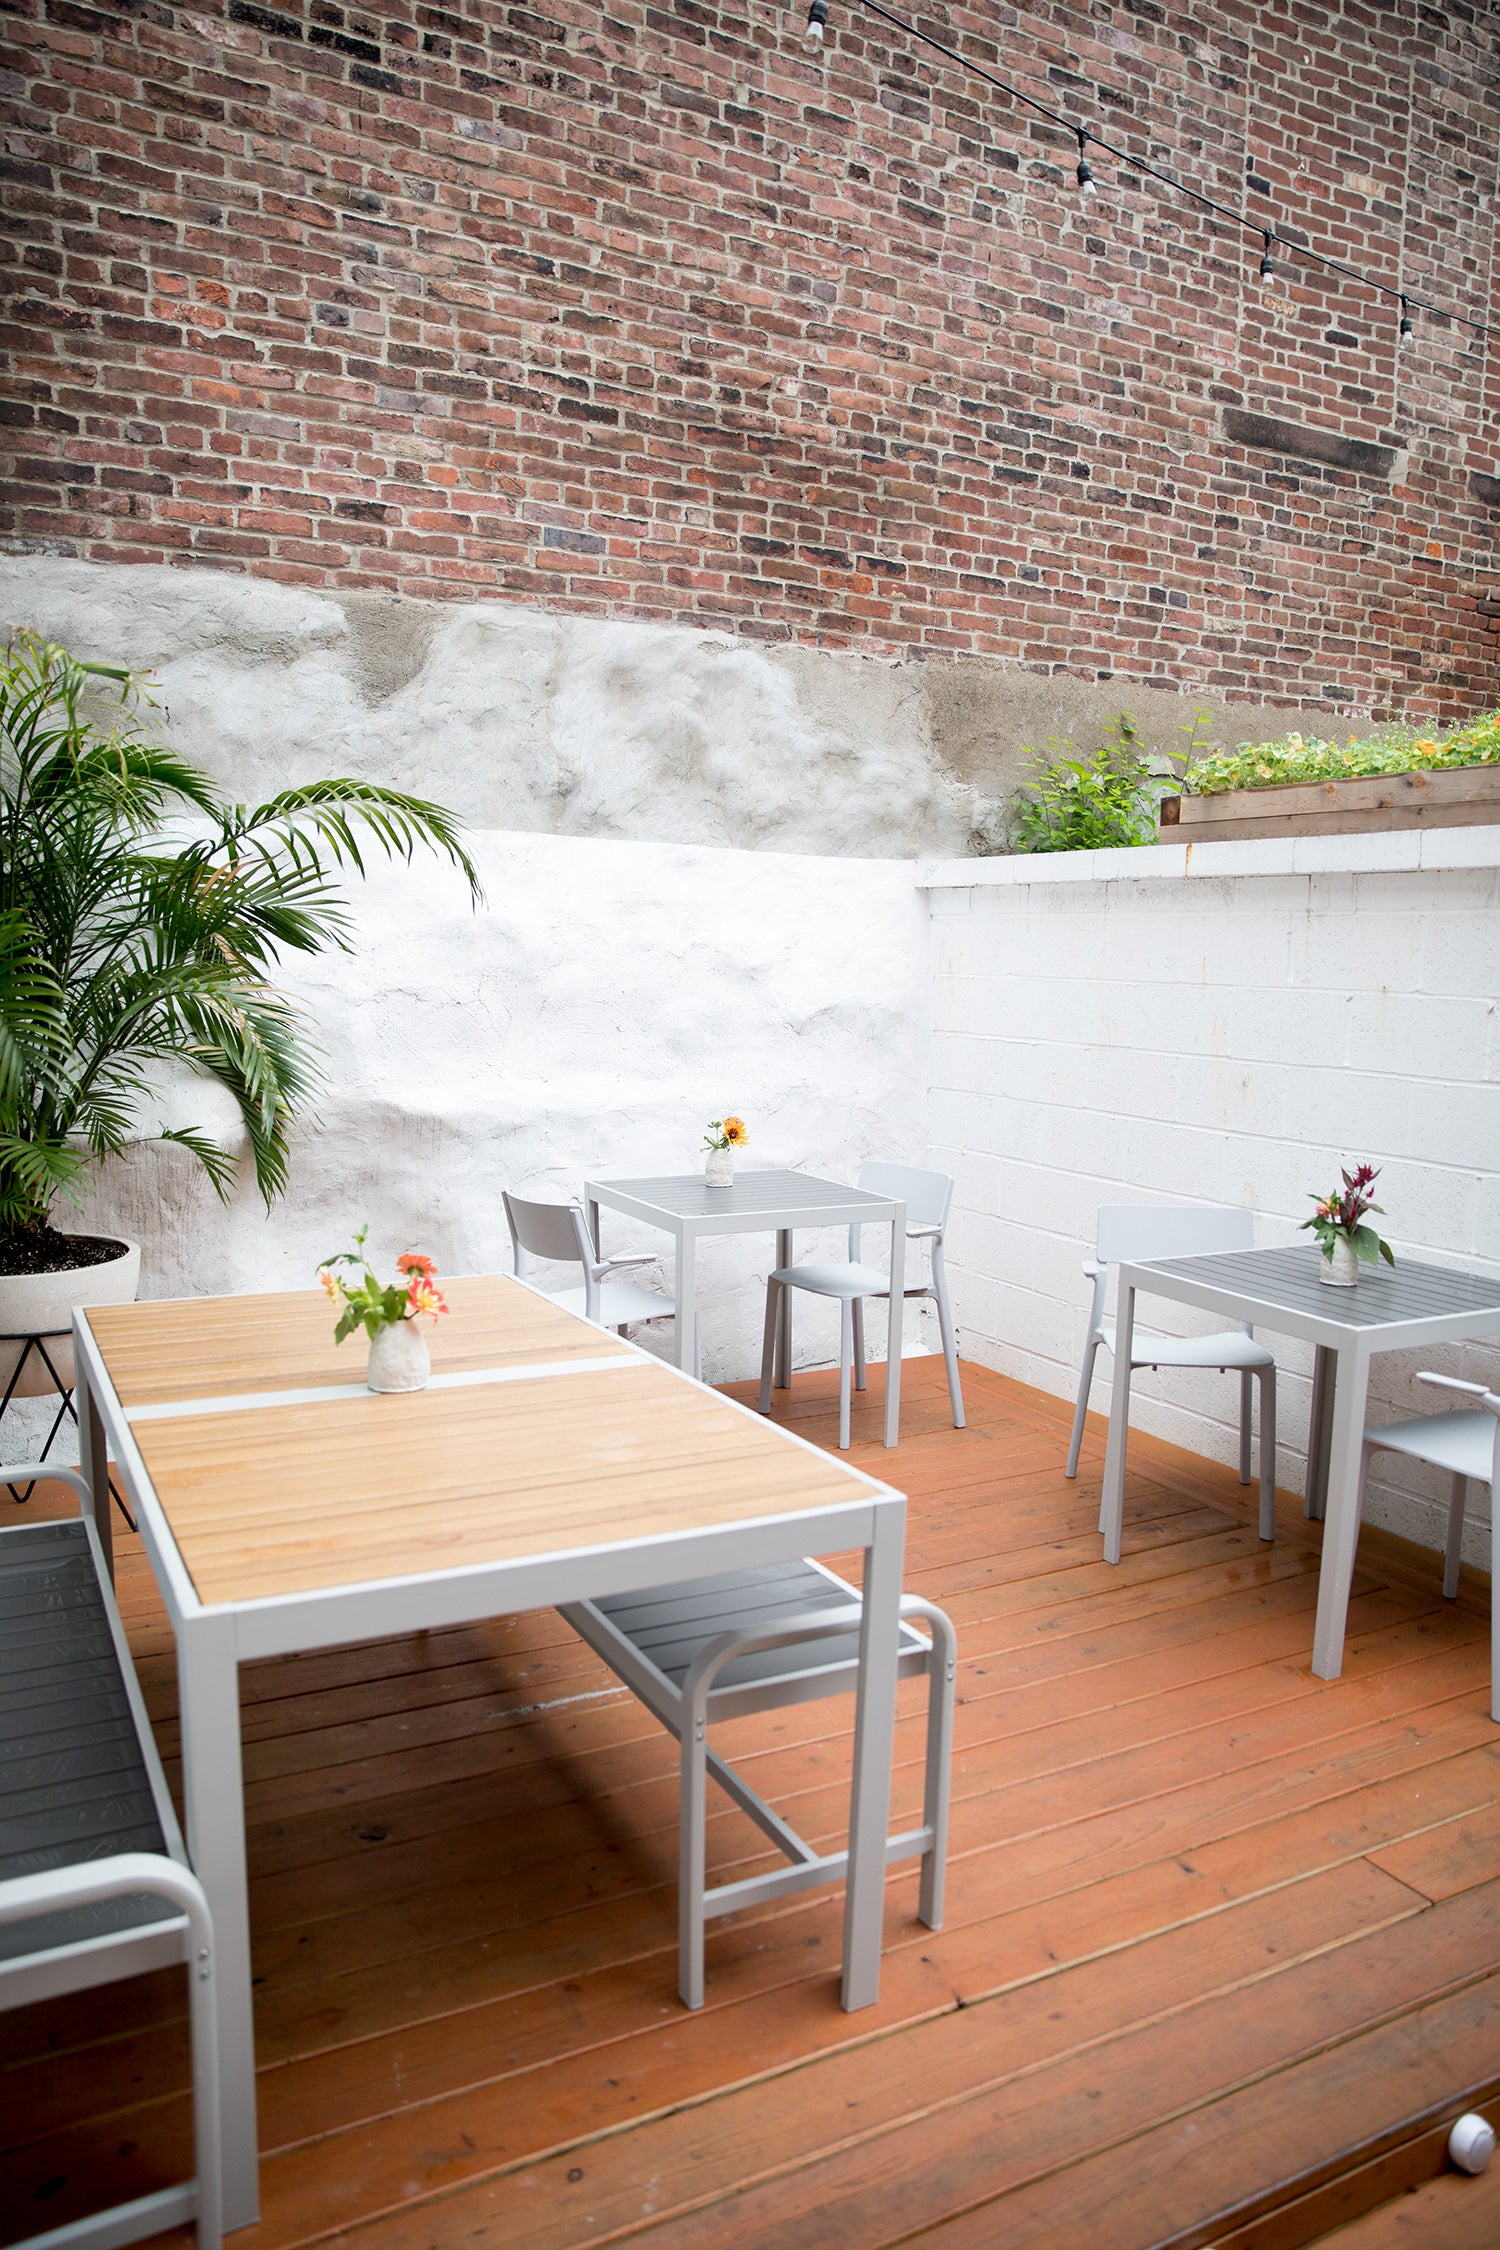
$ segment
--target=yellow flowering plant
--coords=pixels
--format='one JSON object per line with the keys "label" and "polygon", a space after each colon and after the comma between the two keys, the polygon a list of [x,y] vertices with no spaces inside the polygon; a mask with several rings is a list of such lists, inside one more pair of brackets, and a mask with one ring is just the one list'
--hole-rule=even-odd
{"label": "yellow flowering plant", "polygon": [[1500,709],[1433,733],[1408,732],[1376,738],[1351,734],[1346,743],[1295,733],[1263,743],[1241,743],[1232,751],[1214,750],[1191,765],[1182,785],[1189,794],[1207,796],[1233,790],[1359,777],[1370,778],[1418,770],[1437,770],[1500,763]]}
{"label": "yellow flowering plant", "polygon": [[[435,1263],[424,1255],[409,1251],[396,1260],[400,1281],[383,1285],[369,1264],[364,1251],[369,1228],[363,1226],[354,1237],[355,1250],[337,1253],[321,1262],[318,1278],[331,1303],[343,1307],[335,1332],[335,1343],[341,1343],[361,1324],[373,1342],[382,1329],[424,1316],[435,1319],[449,1310],[438,1288]],[[357,1277],[352,1279],[333,1271],[339,1267],[357,1268]]]}
{"label": "yellow flowering plant", "polygon": [[703,1145],[710,1150],[724,1150],[742,1147],[748,1144],[748,1131],[743,1119],[730,1115],[721,1120],[710,1121]]}

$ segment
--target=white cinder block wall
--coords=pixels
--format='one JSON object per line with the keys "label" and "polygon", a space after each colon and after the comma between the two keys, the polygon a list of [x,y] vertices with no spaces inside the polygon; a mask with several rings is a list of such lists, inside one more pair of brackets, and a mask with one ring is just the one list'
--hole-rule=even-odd
{"label": "white cinder block wall", "polygon": [[[1500,830],[1467,830],[960,863],[922,869],[932,916],[932,1159],[959,1179],[951,1262],[963,1352],[1062,1397],[1075,1393],[1089,1295],[1081,1268],[1101,1202],[1220,1201],[1253,1206],[1262,1243],[1293,1242],[1312,1193],[1336,1183],[1340,1161],[1379,1164],[1382,1229],[1397,1254],[1500,1272]],[[1221,1461],[1234,1458],[1237,1387],[1233,1376],[1142,1373],[1134,1387],[1134,1421]],[[1500,1350],[1480,1344],[1376,1360],[1370,1417],[1391,1420],[1447,1403],[1412,1382],[1418,1364],[1500,1381]],[[1369,1519],[1440,1546],[1447,1480],[1384,1456],[1372,1476]],[[1302,1490],[1311,1365],[1309,1348],[1267,1335],[1284,1373],[1279,1481]],[[1484,1494],[1472,1494],[1465,1555],[1488,1565]],[[1209,1329],[1209,1318],[1158,1301],[1143,1316],[1158,1327]],[[1103,1356],[1093,1404],[1108,1411],[1108,1364]]]}

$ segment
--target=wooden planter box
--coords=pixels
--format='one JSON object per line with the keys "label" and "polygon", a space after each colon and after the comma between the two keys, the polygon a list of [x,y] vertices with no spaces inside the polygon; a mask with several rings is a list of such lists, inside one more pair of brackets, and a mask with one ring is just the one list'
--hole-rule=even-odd
{"label": "wooden planter box", "polygon": [[1480,766],[1234,790],[1217,795],[1168,797],[1161,805],[1161,829],[1167,840],[1197,842],[1500,823],[1500,765]]}

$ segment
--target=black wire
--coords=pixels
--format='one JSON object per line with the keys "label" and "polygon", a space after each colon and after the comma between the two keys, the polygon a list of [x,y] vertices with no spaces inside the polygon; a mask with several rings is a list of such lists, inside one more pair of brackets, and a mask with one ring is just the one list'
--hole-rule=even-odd
{"label": "black wire", "polygon": [[[913,40],[920,42],[1066,131],[1075,135],[1081,130],[1076,121],[1056,111],[881,5],[879,0],[856,0],[856,4]],[[1277,232],[1276,241],[1285,249],[1382,294],[1446,319],[1486,337],[1498,332],[1493,327],[1415,296],[1409,291],[1366,275]],[[1138,173],[1158,181],[1240,228],[1252,233],[1265,231],[1262,224],[1220,203],[1196,188],[1108,141],[1091,126],[1086,128],[1089,142]]]}

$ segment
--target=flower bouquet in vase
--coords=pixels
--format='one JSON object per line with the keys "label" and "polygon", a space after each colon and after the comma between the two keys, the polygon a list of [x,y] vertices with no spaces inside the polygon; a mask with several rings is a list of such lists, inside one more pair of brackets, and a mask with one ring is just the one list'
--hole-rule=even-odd
{"label": "flower bouquet in vase", "polygon": [[[331,1302],[342,1307],[334,1339],[338,1344],[362,1325],[369,1339],[367,1387],[384,1394],[425,1388],[431,1372],[427,1342],[419,1324],[424,1317],[435,1319],[449,1310],[438,1288],[434,1261],[420,1254],[408,1251],[395,1261],[400,1280],[382,1284],[364,1254],[368,1228],[361,1228],[354,1238],[355,1249],[329,1257],[320,1263],[319,1280]],[[352,1276],[339,1273],[337,1268],[354,1268]]]}
{"label": "flower bouquet in vase", "polygon": [[1364,1223],[1366,1213],[1382,1209],[1367,1193],[1377,1175],[1376,1169],[1363,1163],[1352,1172],[1341,1167],[1343,1189],[1315,1199],[1315,1215],[1301,1223],[1303,1229],[1315,1232],[1322,1247],[1324,1263],[1319,1275],[1320,1282],[1334,1287],[1353,1287],[1357,1281],[1360,1262],[1375,1265],[1381,1258],[1394,1267],[1395,1260],[1389,1245],[1379,1237],[1375,1229]]}
{"label": "flower bouquet in vase", "polygon": [[728,1186],[733,1184],[733,1151],[748,1143],[748,1132],[743,1120],[733,1115],[720,1120],[711,1121],[703,1143],[708,1152],[705,1164],[705,1181],[711,1187]]}

